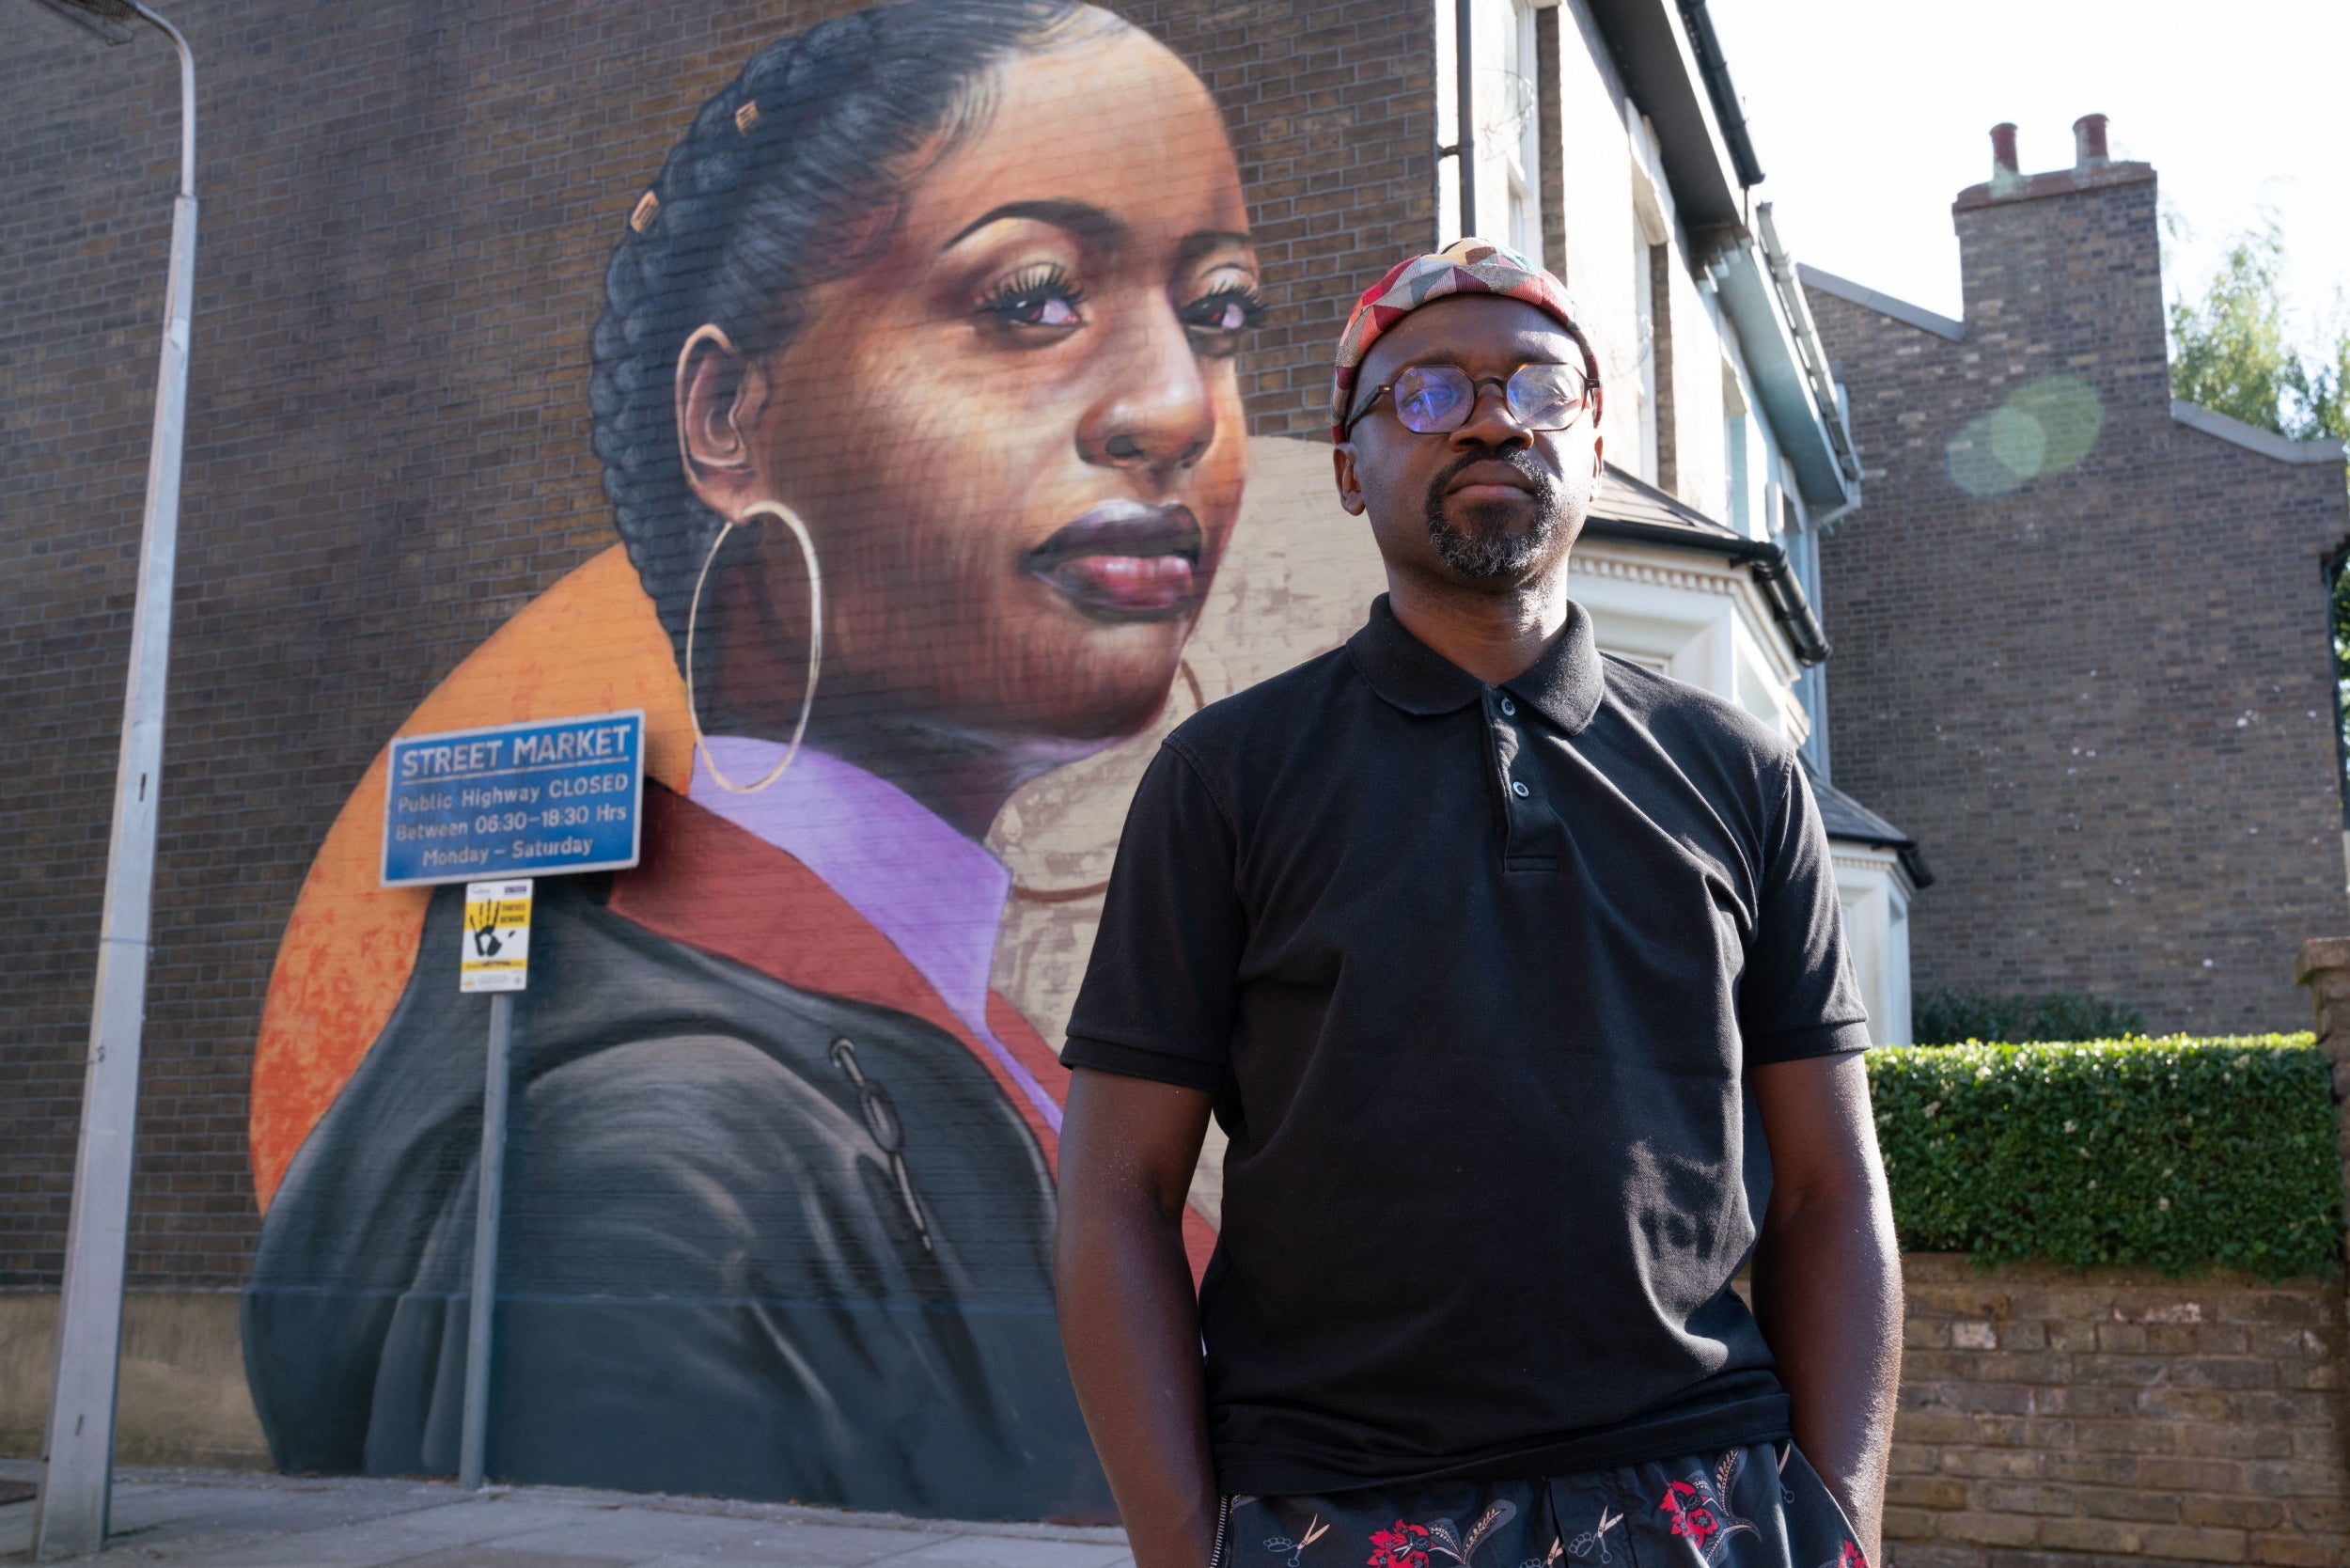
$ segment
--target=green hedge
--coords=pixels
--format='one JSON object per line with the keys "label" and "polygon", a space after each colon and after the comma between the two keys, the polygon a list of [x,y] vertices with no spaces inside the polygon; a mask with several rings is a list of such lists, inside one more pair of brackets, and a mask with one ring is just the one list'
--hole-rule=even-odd
{"label": "green hedge", "polygon": [[2334,1272],[2342,1257],[2342,1191],[2329,1066],[2309,1034],[2198,1040],[2182,1037],[2081,1043],[1878,1048],[1867,1057],[1874,1112],[1904,1249],[1966,1252],[1987,1265],[2038,1257],[2069,1265],[2147,1263],[2174,1276],[2217,1264],[2272,1278]]}
{"label": "green hedge", "polygon": [[1914,1009],[1912,1041],[1918,1044],[2091,1041],[2145,1034],[2145,1019],[2135,1007],[2077,994],[2004,996],[1943,988],[1930,991],[1918,999]]}

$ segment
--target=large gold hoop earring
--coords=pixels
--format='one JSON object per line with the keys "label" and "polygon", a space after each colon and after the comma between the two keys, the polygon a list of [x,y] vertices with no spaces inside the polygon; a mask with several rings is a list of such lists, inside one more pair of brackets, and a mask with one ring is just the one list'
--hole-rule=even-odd
{"label": "large gold hoop earring", "polygon": [[738,520],[725,520],[703,562],[689,604],[684,669],[689,721],[697,753],[710,775],[720,787],[735,794],[758,793],[776,782],[798,757],[809,720],[821,668],[822,611],[821,568],[811,535],[801,519],[781,502],[761,499],[744,507],[742,521],[757,516],[776,516],[791,529],[803,553],[809,584],[811,619],[806,685],[798,718],[784,756],[764,777],[750,785],[738,784],[723,776],[710,751],[698,717],[695,681],[694,651],[699,601],[712,565],[729,534],[739,525]]}

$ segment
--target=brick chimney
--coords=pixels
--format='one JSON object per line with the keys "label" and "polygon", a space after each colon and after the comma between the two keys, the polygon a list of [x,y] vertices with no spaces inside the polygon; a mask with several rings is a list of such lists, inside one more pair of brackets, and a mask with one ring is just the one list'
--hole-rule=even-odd
{"label": "brick chimney", "polygon": [[2102,114],[2090,114],[2074,122],[2076,171],[2086,171],[2106,166],[2108,163],[2107,133],[2107,117]]}
{"label": "brick chimney", "polygon": [[1990,133],[1993,148],[1995,175],[2000,170],[2013,175],[2019,173],[2017,147],[2017,126],[2013,122],[2000,122],[1993,127]]}
{"label": "brick chimney", "polygon": [[1961,192],[1951,209],[1960,244],[1966,333],[2029,377],[2062,372],[2095,384],[2109,416],[2126,406],[2167,417],[2169,395],[2154,170],[2148,165],[2109,158],[2107,116],[2090,113],[2074,123],[2075,162],[2072,167],[2034,174],[2021,173],[2016,154],[2017,127],[2006,121],[1991,129],[1994,163],[1990,180]]}
{"label": "brick chimney", "polygon": [[2001,122],[1991,129],[1994,164],[1988,190],[1995,196],[2006,196],[2020,188],[2022,183],[2018,163],[2016,124],[2011,122]]}

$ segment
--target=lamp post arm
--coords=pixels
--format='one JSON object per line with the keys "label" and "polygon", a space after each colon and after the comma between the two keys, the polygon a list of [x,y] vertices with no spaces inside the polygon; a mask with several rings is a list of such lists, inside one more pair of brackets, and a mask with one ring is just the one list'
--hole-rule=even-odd
{"label": "lamp post arm", "polygon": [[171,39],[178,55],[181,93],[181,148],[180,196],[192,199],[196,194],[196,80],[192,51],[185,38],[171,22],[136,0],[125,0],[131,8]]}

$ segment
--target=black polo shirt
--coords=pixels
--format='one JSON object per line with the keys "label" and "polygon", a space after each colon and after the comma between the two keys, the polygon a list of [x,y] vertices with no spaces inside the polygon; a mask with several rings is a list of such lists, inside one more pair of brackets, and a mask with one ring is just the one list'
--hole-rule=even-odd
{"label": "black polo shirt", "polygon": [[1492,689],[1413,638],[1381,598],[1348,645],[1205,709],[1169,735],[1134,799],[1063,1060],[1210,1090],[1229,1137],[1221,1236],[1200,1295],[1212,1443],[1224,1492],[1310,1493],[1442,1475],[1561,1474],[1785,1436],[1788,1412],[1769,1349],[1730,1283],[1751,1251],[1770,1179],[1746,1074],[1750,1065],[1857,1050],[1867,1043],[1820,818],[1793,747],[1729,702],[1598,653],[1579,605],[1555,646],[1521,677]]}

